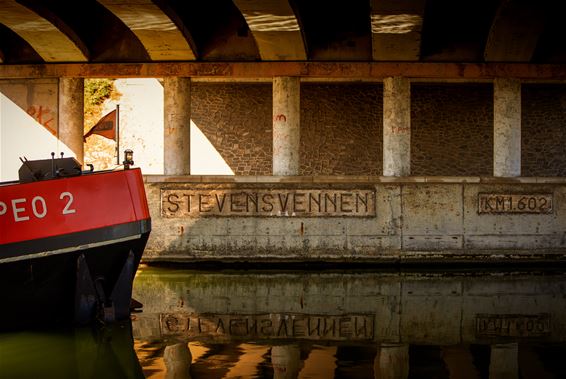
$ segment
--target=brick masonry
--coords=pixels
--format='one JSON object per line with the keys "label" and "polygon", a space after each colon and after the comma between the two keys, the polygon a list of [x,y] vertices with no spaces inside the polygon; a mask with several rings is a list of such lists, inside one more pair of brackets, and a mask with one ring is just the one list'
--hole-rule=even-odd
{"label": "brick masonry", "polygon": [[192,99],[191,118],[196,125],[210,141],[236,175],[270,175],[272,166],[272,90],[270,84],[203,84],[195,83],[192,87],[191,95]]}
{"label": "brick masonry", "polygon": [[522,176],[566,176],[566,86],[561,85],[522,84]]}
{"label": "brick masonry", "polygon": [[380,175],[382,171],[382,151],[383,121],[382,117],[383,93],[382,84],[326,85],[304,84],[301,88],[301,175]]}
{"label": "brick masonry", "polygon": [[[411,91],[411,128],[411,175],[491,176],[493,163],[493,89],[491,84],[425,84],[413,83]],[[301,118],[300,175],[382,175],[382,85],[365,83],[349,84],[320,84],[304,83],[301,87]],[[266,83],[248,84],[195,83],[192,88],[192,118],[237,175],[270,175],[272,164],[272,86]],[[566,176],[566,86],[523,84],[522,96],[523,176]]]}
{"label": "brick masonry", "polygon": [[449,176],[468,175],[487,176],[492,175],[493,129],[493,92],[491,84],[456,84],[425,85],[413,84],[411,90],[411,175],[444,175]]}

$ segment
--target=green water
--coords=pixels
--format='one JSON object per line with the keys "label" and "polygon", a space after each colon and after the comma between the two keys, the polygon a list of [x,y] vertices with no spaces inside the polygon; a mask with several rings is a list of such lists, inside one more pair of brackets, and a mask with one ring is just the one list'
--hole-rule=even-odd
{"label": "green water", "polygon": [[105,327],[57,330],[23,331],[0,334],[0,378],[124,378],[141,378],[145,377],[135,351],[132,336],[130,322]]}
{"label": "green water", "polygon": [[132,315],[132,322],[78,329],[21,331],[0,334],[0,378],[367,378],[566,378],[566,275],[560,271],[493,271],[477,270],[453,272],[295,271],[199,271],[142,267],[134,283],[134,298],[144,304],[143,311]]}

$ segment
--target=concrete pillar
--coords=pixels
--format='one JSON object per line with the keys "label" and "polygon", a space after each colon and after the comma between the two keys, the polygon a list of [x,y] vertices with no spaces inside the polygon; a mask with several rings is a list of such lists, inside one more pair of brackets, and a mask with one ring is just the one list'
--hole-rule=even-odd
{"label": "concrete pillar", "polygon": [[491,351],[489,371],[489,379],[519,379],[518,360],[518,343],[510,343],[508,344],[499,344],[491,346]]}
{"label": "concrete pillar", "polygon": [[165,379],[191,379],[190,371],[190,367],[192,359],[191,353],[187,343],[177,343],[179,344],[165,346],[163,358],[166,369]]}
{"label": "concrete pillar", "polygon": [[480,379],[481,375],[474,364],[472,355],[468,346],[460,345],[454,345],[452,346],[446,346],[442,347],[442,357],[449,372],[449,378],[470,379]]}
{"label": "concrete pillar", "polygon": [[494,160],[494,176],[499,177],[512,177],[521,175],[521,85],[520,80],[504,78],[499,78],[494,81]]}
{"label": "concrete pillar", "polygon": [[273,175],[299,175],[299,170],[300,127],[300,79],[297,77],[275,77],[273,80]]}
{"label": "concrete pillar", "polygon": [[296,379],[302,367],[300,356],[300,348],[296,345],[284,345],[282,346],[273,346],[271,350],[271,357],[274,374],[274,379]]}
{"label": "concrete pillar", "polygon": [[166,77],[164,80],[164,175],[190,175],[190,131],[191,109],[191,83],[190,78],[180,77]]}
{"label": "concrete pillar", "polygon": [[378,354],[376,357],[374,364],[374,377],[377,379],[407,379],[409,372],[409,344],[398,344],[382,343],[378,350]]}
{"label": "concrete pillar", "polygon": [[83,165],[84,153],[84,144],[83,140],[84,126],[84,78],[71,78],[63,77],[59,78],[58,105],[59,120],[58,123],[58,139],[68,147],[74,153],[77,160]]}
{"label": "concrete pillar", "polygon": [[407,78],[399,77],[384,78],[383,110],[383,176],[406,176],[410,175],[410,164],[411,160],[410,153],[411,124],[410,93],[410,83]]}

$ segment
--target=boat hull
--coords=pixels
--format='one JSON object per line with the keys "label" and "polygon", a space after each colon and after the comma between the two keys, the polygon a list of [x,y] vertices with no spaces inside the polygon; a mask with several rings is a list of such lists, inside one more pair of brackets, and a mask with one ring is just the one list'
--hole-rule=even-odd
{"label": "boat hull", "polygon": [[[100,320],[104,322],[129,318],[133,280],[151,230],[151,223],[140,170],[128,170],[63,179],[0,187],[0,310],[0,329],[61,325],[86,324]],[[71,207],[69,197],[73,200]]]}
{"label": "boat hull", "polygon": [[[23,326],[34,327],[53,326],[54,324],[69,325],[76,323],[76,316],[77,299],[83,289],[77,286],[79,256],[84,256],[91,278],[103,278],[102,284],[105,293],[110,294],[115,286],[131,251],[134,258],[134,273],[138,266],[150,232],[146,232],[132,239],[94,247],[45,256],[39,258],[16,261],[0,265],[0,283],[2,303],[2,310],[0,314],[0,329],[7,329],[19,328]],[[101,317],[95,312],[91,312],[89,322],[93,322]],[[131,287],[134,278],[129,278]]]}

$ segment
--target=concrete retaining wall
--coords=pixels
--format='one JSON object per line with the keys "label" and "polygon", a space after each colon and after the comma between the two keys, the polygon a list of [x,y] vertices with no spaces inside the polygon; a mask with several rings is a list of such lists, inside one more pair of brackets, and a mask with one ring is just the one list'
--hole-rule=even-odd
{"label": "concrete retaining wall", "polygon": [[566,180],[559,178],[535,178],[503,179],[471,177],[422,177],[400,178],[370,177],[177,177],[147,176],[146,187],[154,227],[145,254],[145,261],[239,260],[244,261],[360,261],[406,262],[437,259],[446,262],[457,260],[496,261],[513,259],[566,259]]}

